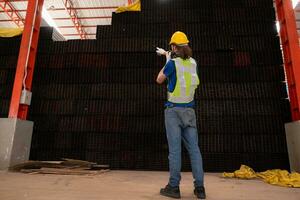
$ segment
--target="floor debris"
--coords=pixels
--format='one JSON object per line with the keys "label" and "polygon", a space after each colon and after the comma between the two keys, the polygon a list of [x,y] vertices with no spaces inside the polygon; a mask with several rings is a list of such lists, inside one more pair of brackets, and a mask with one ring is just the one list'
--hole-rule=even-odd
{"label": "floor debris", "polygon": [[81,160],[69,159],[65,158],[61,160],[63,161],[30,161],[13,166],[9,168],[10,171],[26,173],[35,174],[49,174],[70,175],[94,175],[104,173],[109,171],[109,165],[100,165],[96,163]]}

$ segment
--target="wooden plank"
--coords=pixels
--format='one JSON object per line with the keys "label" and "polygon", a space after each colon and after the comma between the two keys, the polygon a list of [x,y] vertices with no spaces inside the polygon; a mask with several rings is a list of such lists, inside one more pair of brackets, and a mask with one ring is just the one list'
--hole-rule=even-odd
{"label": "wooden plank", "polygon": [[42,168],[40,169],[23,169],[20,171],[26,173],[30,173],[49,174],[66,175],[95,175],[99,174],[110,171],[108,170],[99,170],[95,171],[82,169],[65,169],[47,168]]}
{"label": "wooden plank", "polygon": [[93,164],[97,164],[92,162],[87,161],[72,159],[64,158],[61,160],[65,160],[60,164],[64,165],[71,166],[69,165],[74,166],[74,165],[81,166],[89,167]]}

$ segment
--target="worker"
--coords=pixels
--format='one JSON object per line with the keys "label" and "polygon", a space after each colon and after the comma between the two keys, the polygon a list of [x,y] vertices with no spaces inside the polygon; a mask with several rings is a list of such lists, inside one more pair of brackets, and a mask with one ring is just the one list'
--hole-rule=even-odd
{"label": "worker", "polygon": [[[181,140],[188,151],[191,162],[193,178],[194,178],[194,194],[200,199],[205,199],[206,197],[204,185],[204,176],[201,152],[198,145],[198,134],[196,122],[196,117],[194,108],[195,104],[194,98],[195,90],[199,84],[199,79],[197,73],[197,66],[196,62],[192,57],[192,50],[189,46],[189,41],[185,33],[178,31],[173,34],[169,43],[172,52],[157,47],[157,54],[166,56],[167,61],[164,67],[160,71],[155,82],[162,84],[167,80],[168,84],[167,85],[168,99],[165,105],[165,109],[164,113],[165,119],[165,125],[169,151],[169,167],[170,175],[168,184],[160,190],[160,195],[176,198],[181,198],[180,189],[179,187],[181,178]],[[171,59],[171,52],[175,57]]]}

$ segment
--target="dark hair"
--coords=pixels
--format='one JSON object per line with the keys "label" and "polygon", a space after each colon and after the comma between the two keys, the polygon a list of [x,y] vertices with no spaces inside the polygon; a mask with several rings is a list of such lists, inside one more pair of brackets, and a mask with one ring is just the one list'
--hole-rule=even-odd
{"label": "dark hair", "polygon": [[176,53],[177,56],[180,57],[185,60],[186,59],[190,58],[191,56],[192,58],[192,50],[188,45],[184,46],[180,46],[176,45],[177,50]]}

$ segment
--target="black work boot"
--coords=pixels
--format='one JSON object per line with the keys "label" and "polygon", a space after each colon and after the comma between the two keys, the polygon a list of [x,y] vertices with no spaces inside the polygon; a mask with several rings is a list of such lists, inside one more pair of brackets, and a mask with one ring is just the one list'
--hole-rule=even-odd
{"label": "black work boot", "polygon": [[205,188],[202,186],[197,186],[199,187],[195,187],[194,192],[194,193],[197,197],[199,199],[206,199],[206,197]]}
{"label": "black work boot", "polygon": [[179,187],[177,186],[178,187],[173,187],[168,184],[168,185],[165,186],[165,188],[163,188],[160,190],[160,194],[164,196],[165,196],[178,199],[181,198],[180,191]]}

